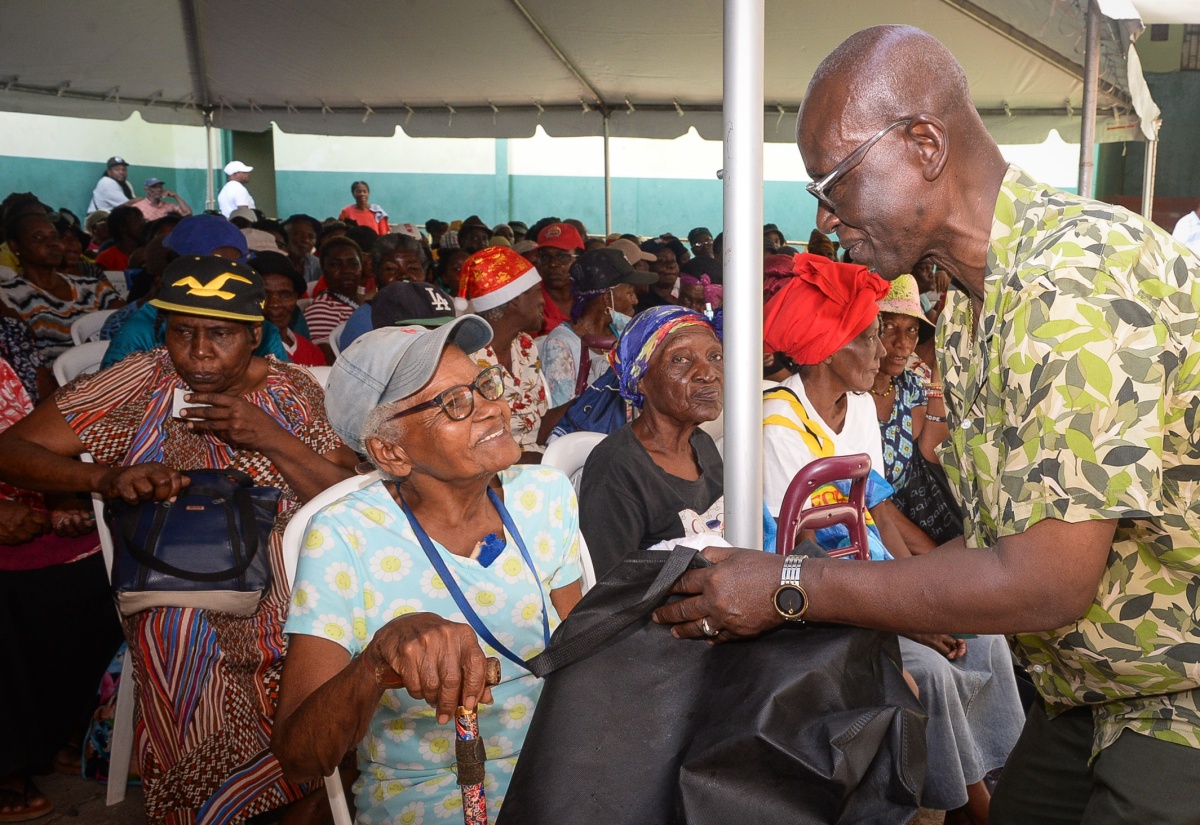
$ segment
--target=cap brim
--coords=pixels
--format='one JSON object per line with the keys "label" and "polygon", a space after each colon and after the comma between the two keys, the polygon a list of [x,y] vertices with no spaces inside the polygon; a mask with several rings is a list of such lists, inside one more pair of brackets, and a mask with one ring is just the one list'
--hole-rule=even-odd
{"label": "cap brim", "polygon": [[634,285],[650,285],[658,282],[659,276],[653,272],[641,271],[635,269],[623,276],[619,282]]}
{"label": "cap brim", "polygon": [[457,319],[453,316],[437,316],[428,318],[413,318],[395,322],[390,326],[418,326],[432,328],[439,328]]}
{"label": "cap brim", "polygon": [[422,389],[433,378],[440,360],[441,354],[447,345],[452,344],[469,354],[485,347],[492,339],[493,331],[485,320],[475,315],[465,315],[448,321],[434,331],[422,336],[409,347],[401,357],[378,402],[383,404],[409,397]]}

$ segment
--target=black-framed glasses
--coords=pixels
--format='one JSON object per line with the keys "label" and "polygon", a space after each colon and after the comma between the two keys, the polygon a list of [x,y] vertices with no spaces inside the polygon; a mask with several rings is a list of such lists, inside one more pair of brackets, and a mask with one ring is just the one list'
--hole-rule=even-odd
{"label": "black-framed glasses", "polygon": [[565,265],[569,265],[577,259],[577,254],[564,251],[551,251],[544,249],[538,251],[538,257],[542,260],[549,264]]}
{"label": "black-framed glasses", "polygon": [[427,401],[401,411],[392,416],[392,420],[414,413],[433,408],[439,408],[451,419],[457,421],[464,420],[472,415],[475,405],[474,396],[476,392],[487,401],[498,401],[504,394],[503,368],[499,365],[494,365],[483,370],[471,384],[460,385],[449,388]]}
{"label": "black-framed glasses", "polygon": [[872,147],[887,134],[894,129],[901,126],[906,126],[912,122],[912,118],[906,118],[894,122],[885,127],[859,146],[828,173],[819,180],[806,185],[806,190],[811,194],[830,212],[836,212],[836,207],[826,193],[838,180],[861,162]]}

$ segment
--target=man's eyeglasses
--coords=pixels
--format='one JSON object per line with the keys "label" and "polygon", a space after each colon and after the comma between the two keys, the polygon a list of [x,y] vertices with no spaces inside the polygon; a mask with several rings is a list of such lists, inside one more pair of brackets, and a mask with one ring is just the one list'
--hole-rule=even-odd
{"label": "man's eyeglasses", "polygon": [[553,252],[545,250],[539,250],[538,257],[548,264],[565,265],[569,265],[575,261],[578,255],[563,251],[557,251]]}
{"label": "man's eyeglasses", "polygon": [[894,129],[901,126],[906,126],[912,122],[912,117],[896,121],[885,127],[858,147],[821,179],[806,185],[806,190],[816,198],[829,212],[836,212],[836,207],[826,193],[837,181],[861,162],[872,147],[887,134]]}
{"label": "man's eyeglasses", "polygon": [[432,399],[396,413],[391,420],[432,408],[439,408],[451,419],[457,421],[464,420],[473,414],[475,403],[474,396],[477,391],[486,401],[497,401],[503,396],[505,391],[502,366],[496,365],[487,368],[481,372],[471,384],[454,386],[440,393]]}

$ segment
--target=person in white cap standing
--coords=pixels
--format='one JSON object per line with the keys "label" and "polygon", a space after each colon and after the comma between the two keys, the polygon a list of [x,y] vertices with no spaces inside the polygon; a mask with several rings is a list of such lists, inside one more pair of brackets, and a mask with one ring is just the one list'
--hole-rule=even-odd
{"label": "person in white cap standing", "polygon": [[255,202],[245,185],[249,180],[254,168],[234,159],[223,168],[229,179],[218,195],[218,208],[222,215],[228,219],[238,207],[244,206],[255,209]]}

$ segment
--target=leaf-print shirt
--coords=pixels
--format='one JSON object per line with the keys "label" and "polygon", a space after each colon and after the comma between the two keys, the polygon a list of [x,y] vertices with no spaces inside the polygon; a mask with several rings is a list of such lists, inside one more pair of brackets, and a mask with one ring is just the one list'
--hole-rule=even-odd
{"label": "leaf-print shirt", "polygon": [[[413,612],[433,612],[455,622],[467,623],[450,593],[423,551],[410,524],[381,481],[325,507],[310,522],[301,553],[285,632],[328,638],[357,656],[389,621]],[[516,464],[500,474],[506,506],[536,568],[528,569],[512,535],[500,555],[485,566],[478,560],[452,554],[435,541],[434,546],[478,616],[500,642],[526,660],[543,650],[543,595],[551,630],[560,622],[549,593],[580,579],[578,505],[570,480],[557,469]],[[403,688],[385,691],[357,751],[361,775],[354,787],[359,824],[462,820],[461,793],[455,782],[454,720],[439,726],[433,706],[411,698]],[[501,655],[501,683],[492,689],[494,704],[479,706],[479,728],[487,753],[486,789],[489,821],[495,821],[543,683]],[[477,636],[486,656],[499,655]]]}
{"label": "leaf-print shirt", "polygon": [[1092,705],[1096,719],[1095,752],[1113,743],[1124,729],[1200,748],[1200,628],[1200,445],[1193,436],[1200,421],[1200,259],[1157,227],[1129,211],[1040,185],[1017,167],[1010,167],[999,192],[989,243],[982,316],[973,338],[972,308],[966,293],[953,292],[937,333],[951,437],[942,462],[965,510],[967,547],[985,547],[1045,520],[1120,519],[1112,550],[1092,606],[1078,621],[1056,630],[1014,636],[1014,649],[1054,713],[1079,705]]}
{"label": "leaf-print shirt", "polygon": [[[505,399],[511,410],[511,433],[524,452],[543,452],[544,448],[536,443],[541,421],[548,409],[548,394],[536,345],[532,337],[525,333],[519,333],[510,346],[512,370],[504,369]],[[474,354],[478,365],[483,368],[499,364],[493,349],[490,345]]]}

